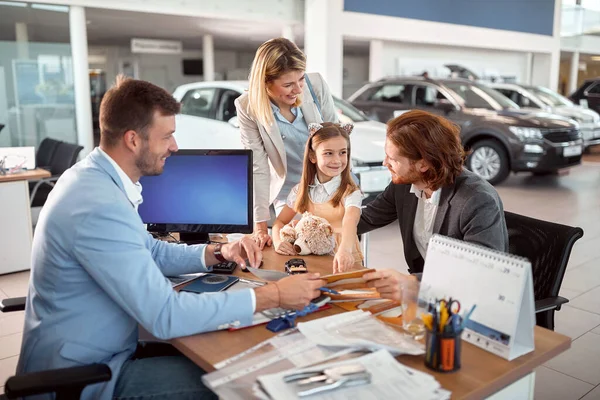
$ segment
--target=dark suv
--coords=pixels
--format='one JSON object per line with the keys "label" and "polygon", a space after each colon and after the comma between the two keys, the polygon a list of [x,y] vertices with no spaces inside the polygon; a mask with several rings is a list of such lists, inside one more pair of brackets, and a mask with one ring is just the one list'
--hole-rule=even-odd
{"label": "dark suv", "polygon": [[420,109],[444,116],[460,126],[463,146],[472,151],[466,162],[467,167],[493,184],[503,181],[511,171],[549,172],[580,164],[583,144],[579,128],[574,121],[555,115],[519,110],[518,106],[500,93],[484,85],[467,80],[457,79],[435,80],[417,77],[386,78],[364,86],[348,99],[371,118],[384,122],[411,109]]}
{"label": "dark suv", "polygon": [[587,107],[599,113],[600,113],[600,78],[593,79],[587,80],[568,98],[575,103],[584,106],[587,101]]}

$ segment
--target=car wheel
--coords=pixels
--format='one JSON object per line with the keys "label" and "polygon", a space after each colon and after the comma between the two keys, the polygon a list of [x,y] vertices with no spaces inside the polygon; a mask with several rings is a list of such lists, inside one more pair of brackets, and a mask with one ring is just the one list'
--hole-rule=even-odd
{"label": "car wheel", "polygon": [[495,140],[482,140],[474,143],[471,147],[472,152],[468,157],[466,162],[467,168],[476,174],[487,180],[490,184],[494,185],[505,180],[510,172],[509,165],[509,161],[504,146]]}

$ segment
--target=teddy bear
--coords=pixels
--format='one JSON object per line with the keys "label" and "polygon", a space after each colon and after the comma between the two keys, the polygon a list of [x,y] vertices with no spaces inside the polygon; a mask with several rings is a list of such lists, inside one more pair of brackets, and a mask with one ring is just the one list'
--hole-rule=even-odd
{"label": "teddy bear", "polygon": [[294,220],[283,227],[280,231],[280,239],[293,244],[295,250],[298,255],[307,255],[311,254],[320,255],[333,255],[336,243],[333,233],[333,229],[330,224],[326,219],[316,216],[309,212],[304,212],[301,219],[298,221]]}

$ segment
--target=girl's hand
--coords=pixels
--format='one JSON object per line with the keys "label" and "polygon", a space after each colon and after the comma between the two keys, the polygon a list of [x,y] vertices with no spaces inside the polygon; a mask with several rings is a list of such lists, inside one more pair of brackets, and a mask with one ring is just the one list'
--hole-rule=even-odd
{"label": "girl's hand", "polygon": [[333,273],[339,273],[349,271],[351,270],[354,264],[354,258],[351,251],[340,249],[336,253],[334,258],[333,265]]}
{"label": "girl's hand", "polygon": [[265,245],[267,246],[271,246],[272,244],[272,238],[269,236],[268,231],[260,230],[258,230],[254,232],[252,236],[254,240],[257,244],[261,250],[264,249]]}
{"label": "girl's hand", "polygon": [[282,255],[286,255],[295,256],[296,252],[292,244],[288,242],[284,241],[279,241],[281,242],[275,242],[274,244],[274,248],[277,253]]}

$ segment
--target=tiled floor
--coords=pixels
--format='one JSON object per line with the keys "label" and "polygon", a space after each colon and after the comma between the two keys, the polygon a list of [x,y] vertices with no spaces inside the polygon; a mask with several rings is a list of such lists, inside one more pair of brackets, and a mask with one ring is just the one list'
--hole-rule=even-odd
{"label": "tiled floor", "polygon": [[[586,231],[584,237],[577,242],[572,253],[565,279],[562,286],[561,295],[570,299],[570,303],[556,314],[556,331],[573,338],[572,349],[537,369],[535,398],[543,400],[600,399],[600,370],[598,362],[600,358],[600,151],[587,158],[585,164],[559,176],[534,177],[528,174],[514,175],[497,188],[502,198],[506,210],[538,218],[581,227]],[[390,267],[406,271],[399,230],[396,223],[374,232],[370,236],[369,265],[378,268]],[[20,349],[23,312],[0,315],[0,385],[14,372]],[[15,274],[0,276],[0,298],[27,295],[28,271]]]}

